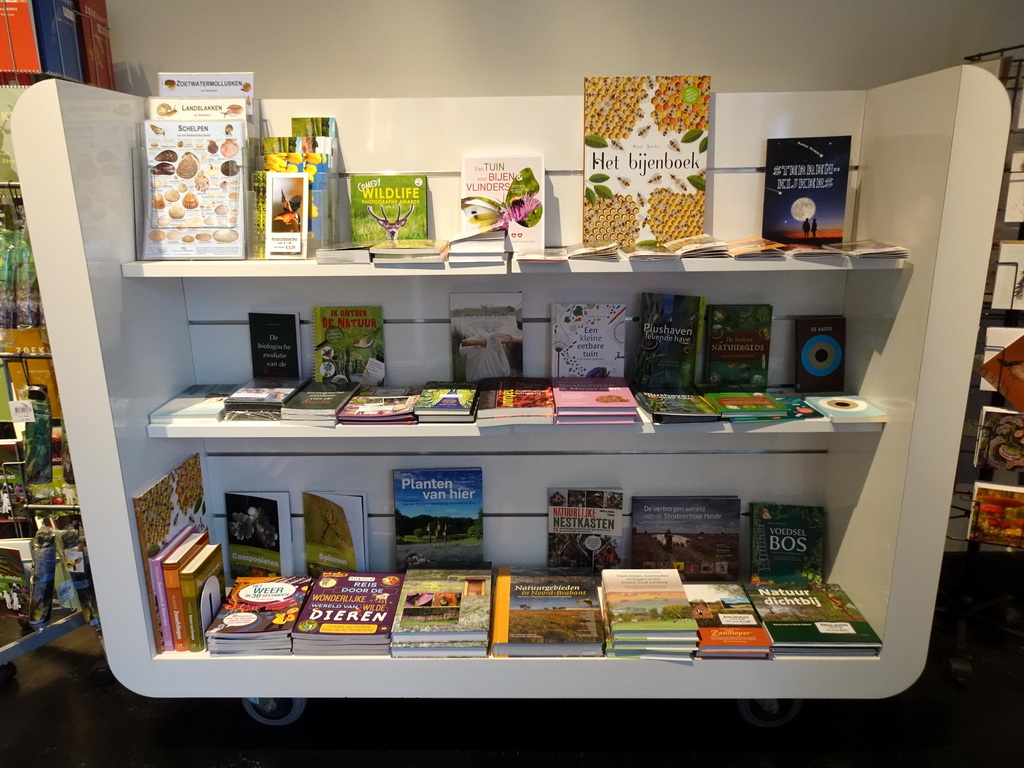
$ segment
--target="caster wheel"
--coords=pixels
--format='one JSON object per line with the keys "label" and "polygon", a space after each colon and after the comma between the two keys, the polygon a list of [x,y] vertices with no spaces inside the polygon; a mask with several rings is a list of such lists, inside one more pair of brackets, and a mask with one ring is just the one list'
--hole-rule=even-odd
{"label": "caster wheel", "polygon": [[242,701],[243,707],[248,715],[257,722],[266,725],[282,726],[294,723],[302,714],[306,705],[306,698],[249,698]]}
{"label": "caster wheel", "polygon": [[0,665],[0,687],[4,686],[12,681],[16,675],[17,669],[13,662],[8,662]]}
{"label": "caster wheel", "polygon": [[950,659],[950,671],[952,676],[956,682],[962,685],[966,685],[970,679],[972,670],[970,659],[963,657],[954,657]]}
{"label": "caster wheel", "polygon": [[109,667],[106,662],[101,660],[94,663],[90,673],[90,678],[93,684],[97,686],[105,686],[113,684],[116,680]]}
{"label": "caster wheel", "polygon": [[781,727],[791,722],[799,713],[802,707],[802,700],[796,699],[746,699],[737,701],[737,707],[742,718],[748,723],[757,727],[768,728]]}

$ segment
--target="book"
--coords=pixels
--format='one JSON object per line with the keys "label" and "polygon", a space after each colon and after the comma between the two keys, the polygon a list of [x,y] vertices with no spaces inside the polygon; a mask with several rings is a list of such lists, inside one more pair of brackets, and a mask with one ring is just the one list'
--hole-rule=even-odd
{"label": "book", "polygon": [[744,259],[780,259],[784,257],[783,244],[763,237],[750,236],[745,238],[727,241],[726,246],[728,255],[733,258]]}
{"label": "book", "polygon": [[608,568],[601,573],[609,641],[618,650],[633,650],[628,644],[634,640],[639,648],[646,648],[653,644],[667,645],[678,642],[681,647],[692,649],[696,646],[698,628],[678,570],[671,568],[660,569],[648,568]]}
{"label": "book", "polygon": [[765,388],[768,382],[768,368],[771,338],[772,306],[767,304],[713,304],[708,306],[708,336],[704,379],[711,389],[746,389],[757,390]]}
{"label": "book", "polygon": [[300,374],[299,333],[299,315],[295,313],[278,313],[250,312],[248,317],[253,377],[284,378],[298,378]]}
{"label": "book", "polygon": [[319,264],[371,264],[370,248],[377,241],[346,241],[330,245],[322,246],[316,249],[315,258]]}
{"label": "book", "polygon": [[668,241],[663,245],[681,258],[726,258],[730,256],[726,242],[706,233],[702,233]]}
{"label": "book", "polygon": [[544,377],[533,377],[511,376],[481,379],[478,383],[478,394],[476,420],[481,426],[507,424],[553,423],[555,410],[553,389],[550,378]]}
{"label": "book", "polygon": [[690,388],[684,391],[674,392],[656,392],[636,391],[635,395],[639,408],[655,423],[693,423],[720,420],[721,414],[698,388]]}
{"label": "book", "polygon": [[785,413],[770,415],[761,415],[755,414],[743,415],[735,414],[730,421],[736,422],[743,421],[759,421],[801,419],[809,420],[826,418],[825,414],[810,405],[809,399],[794,396],[789,389],[777,389],[769,392],[777,401],[785,407]]}
{"label": "book", "polygon": [[624,247],[651,241],[660,243],[703,232],[711,78],[706,75],[675,75],[671,76],[591,77],[584,78],[584,167],[583,240],[590,241],[612,238]]}
{"label": "book", "polygon": [[863,398],[850,395],[836,395],[834,396],[809,396],[805,398],[807,404],[834,422],[854,423],[885,422],[888,418],[887,413]]}
{"label": "book", "polygon": [[306,575],[317,576],[325,570],[364,570],[366,565],[365,520],[365,499],[360,495],[323,491],[311,492],[303,491],[302,496],[302,506],[304,526],[304,546]]}
{"label": "book", "polygon": [[795,346],[796,356],[795,372],[796,392],[802,394],[843,393],[845,386],[845,368],[846,324],[844,316],[796,316],[794,320]]}
{"label": "book", "polygon": [[376,243],[369,248],[372,262],[376,264],[428,263],[438,263],[446,261],[449,245],[447,240],[439,239],[405,239],[393,241],[385,241]]}
{"label": "book", "polygon": [[419,399],[419,389],[411,387],[374,387],[360,391],[351,397],[338,412],[336,420],[338,424],[410,424],[415,423],[415,407]]}
{"label": "book", "polygon": [[351,240],[356,241],[393,242],[399,240],[422,240],[428,238],[427,194],[428,188],[427,176],[420,174],[353,174],[349,179]]}
{"label": "book", "polygon": [[282,403],[281,410],[281,420],[287,422],[300,422],[329,425],[333,427],[337,422],[338,413],[360,389],[359,385],[344,388],[330,382],[322,381],[312,381],[307,383]]}
{"label": "book", "polygon": [[430,381],[425,384],[420,392],[413,410],[417,420],[421,422],[469,422],[475,419],[476,400],[478,392],[478,382]]}
{"label": "book", "polygon": [[404,576],[397,573],[359,572],[324,570],[312,581],[307,598],[301,608],[292,631],[292,644],[294,653],[323,654],[341,654],[357,652],[362,655],[387,655]]}
{"label": "book", "polygon": [[163,547],[147,561],[149,578],[153,594],[156,600],[157,612],[159,623],[159,637],[164,651],[174,651],[173,637],[171,630],[170,617],[163,572],[163,563],[185,540],[189,536],[196,532],[196,527],[191,524],[175,532]]}
{"label": "book", "polygon": [[655,243],[645,245],[641,244],[625,247],[620,250],[624,257],[632,261],[678,260],[681,257],[671,249],[664,245]]}
{"label": "book", "polygon": [[149,424],[166,424],[179,421],[207,419],[214,420],[218,418],[223,410],[225,401],[230,394],[238,389],[239,384],[197,384],[189,387],[153,411],[149,416]]}
{"label": "book", "polygon": [[678,570],[683,581],[737,581],[739,576],[741,516],[740,499],[735,496],[634,495],[632,499],[632,531],[631,538],[632,564],[634,568],[672,569]]}
{"label": "book", "polygon": [[[983,367],[991,361],[1017,340],[1024,338],[1024,328],[1013,326],[1008,327],[993,326],[985,328],[985,339],[980,364],[975,368],[980,377],[978,387],[980,391],[996,392],[1000,383],[1002,365],[983,373]],[[1017,407],[1012,403],[1004,403],[1010,407]]]}
{"label": "book", "polygon": [[695,656],[699,658],[753,658],[766,659],[770,657],[772,642],[741,583],[687,583],[683,586],[698,627],[698,646]]}
{"label": "book", "polygon": [[29,617],[30,593],[30,577],[27,571],[21,554],[17,549],[9,547],[5,540],[0,540],[0,618],[15,618],[28,621]]}
{"label": "book", "polygon": [[704,297],[648,292],[642,292],[639,316],[639,340],[632,368],[631,384],[635,389],[645,391],[677,391],[689,388],[694,385],[702,340],[705,309]]}
{"label": "book", "polygon": [[503,566],[498,569],[495,584],[491,653],[497,657],[570,656],[602,656],[605,636],[599,594],[600,576],[587,571],[581,572],[575,569],[519,568]]}
{"label": "book", "polygon": [[33,0],[31,4],[35,25],[36,37],[42,72],[80,83],[83,79],[82,65],[77,26],[76,0]]}
{"label": "book", "polygon": [[[1007,330],[1008,335],[1017,337],[1004,344],[1000,343],[994,347],[986,341],[986,358],[978,369],[979,374],[985,383],[1004,397],[1008,404],[1018,410],[1024,409],[1024,336],[1017,328]],[[993,331],[998,329],[988,329]]]}
{"label": "book", "polygon": [[356,384],[375,386],[383,383],[385,378],[385,339],[382,307],[378,305],[347,306],[314,306],[312,311],[314,354],[314,380],[330,382],[344,388]]}
{"label": "book", "polygon": [[222,548],[220,544],[207,544],[198,552],[180,572],[180,586],[188,647],[187,651],[196,652],[205,650],[205,631],[212,621],[222,604],[225,593],[225,580]]}
{"label": "book", "polygon": [[547,539],[547,566],[561,568],[581,568],[597,573],[607,568],[621,567],[626,554],[623,513],[623,493],[621,488],[599,488],[564,486],[547,489],[548,534]]}
{"label": "book", "polygon": [[[392,634],[392,649],[405,646],[408,655],[422,643],[474,643],[474,646],[454,646],[463,649],[463,653],[452,653],[448,655],[481,655],[477,649],[482,648],[486,653],[492,614],[492,576],[490,568],[437,568],[413,567],[406,572]],[[436,655],[427,646],[413,655]]]}
{"label": "book", "polygon": [[484,502],[482,470],[477,467],[431,469],[394,469],[393,473],[396,555],[399,571],[403,572],[413,567],[433,568],[478,566],[483,562],[484,522],[483,509]]}
{"label": "book", "polygon": [[1019,471],[1024,468],[1024,413],[1008,409],[991,406],[983,406],[979,420],[974,461],[974,466],[1006,471]]}
{"label": "book", "polygon": [[568,378],[563,377],[551,379],[555,408],[555,423],[634,423],[637,415],[637,402],[631,390],[622,377],[593,378]]}
{"label": "book", "polygon": [[522,292],[506,292],[502,293],[450,293],[449,298],[449,309],[451,328],[451,348],[453,379],[474,382],[490,377],[522,375],[523,365]]}
{"label": "book", "polygon": [[291,634],[301,607],[306,599],[312,580],[309,576],[281,576],[277,577],[246,577],[237,581],[206,632],[207,645],[211,655],[286,655],[292,652]]}
{"label": "book", "polygon": [[[178,532],[190,526],[197,532],[207,531],[209,524],[200,456],[196,452],[156,480],[132,498],[136,533],[143,561],[161,554]],[[155,643],[154,650],[158,653],[165,651],[165,637],[163,633],[155,587],[150,571],[147,567],[144,574],[149,602],[150,619]]]}
{"label": "book", "polygon": [[618,241],[614,240],[600,239],[602,240],[578,243],[566,246],[566,253],[568,260],[618,261],[625,257]]}
{"label": "book", "polygon": [[825,511],[823,507],[814,505],[753,501],[749,503],[750,521],[750,582],[823,582],[825,578]]}
{"label": "book", "polygon": [[722,419],[730,419],[754,416],[785,416],[788,412],[788,407],[767,392],[743,391],[732,391],[728,392],[705,392],[705,397],[720,412]]}
{"label": "book", "polygon": [[305,380],[298,378],[265,378],[261,377],[252,379],[235,389],[224,401],[225,418],[230,411],[264,411],[278,419],[283,402],[293,395],[305,384]]}
{"label": "book", "polygon": [[908,258],[909,250],[905,247],[870,239],[861,240],[830,244],[823,246],[829,250],[854,258],[893,258],[897,259]]}
{"label": "book", "polygon": [[772,642],[773,656],[793,656],[876,655],[882,644],[881,640],[864,616],[840,585],[833,583],[798,583],[752,584],[745,585],[748,596]]}
{"label": "book", "polygon": [[181,587],[181,573],[186,566],[210,541],[208,530],[191,533],[162,563],[164,588],[168,609],[170,632],[173,643],[173,651],[189,651],[189,645],[186,614]]}
{"label": "book", "polygon": [[240,121],[145,121],[143,132],[149,183],[149,193],[140,259],[245,259],[245,219],[242,210],[245,144],[245,123]]}
{"label": "book", "polygon": [[450,265],[471,264],[504,264],[507,260],[508,255],[506,249],[507,231],[500,229],[482,230],[451,236],[448,241],[447,260]]}
{"label": "book", "polygon": [[1024,490],[1019,487],[988,482],[976,482],[973,487],[971,511],[968,528],[968,540],[1001,546],[1019,548],[1024,547]]}
{"label": "book", "polygon": [[998,252],[995,265],[995,272],[989,308],[1014,310],[1024,308],[1024,240],[1003,240],[998,243]]}
{"label": "book", "polygon": [[605,302],[601,303],[553,303],[550,308],[551,332],[551,356],[550,375],[554,377],[621,377],[625,375],[625,304]]}
{"label": "book", "polygon": [[227,525],[227,540],[226,547],[228,576],[233,579],[243,576],[270,576],[293,575],[290,497],[287,492],[238,492],[224,493],[225,514]]}
{"label": "book", "polygon": [[512,251],[544,247],[544,157],[540,155],[468,155],[463,157],[460,178],[460,191],[463,233],[485,230],[505,231]]}
{"label": "book", "polygon": [[0,47],[0,70],[7,72],[33,72],[37,73],[42,71],[39,48],[37,44],[32,0],[4,0],[0,10],[0,30],[4,42]]}
{"label": "book", "polygon": [[851,136],[829,136],[825,137],[769,138],[766,142],[765,165],[765,189],[763,203],[762,236],[784,244],[810,242],[818,245],[843,242],[850,159]]}
{"label": "book", "polygon": [[801,244],[783,244],[780,249],[783,255],[798,259],[839,259],[842,255],[827,245]]}
{"label": "book", "polygon": [[512,260],[517,264],[564,264],[569,261],[568,252],[565,247],[551,247],[540,249],[524,249],[512,255]]}

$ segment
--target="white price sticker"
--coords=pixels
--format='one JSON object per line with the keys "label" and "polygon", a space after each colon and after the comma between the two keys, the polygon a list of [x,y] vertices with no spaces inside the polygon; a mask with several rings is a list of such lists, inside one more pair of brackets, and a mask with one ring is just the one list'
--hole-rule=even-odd
{"label": "white price sticker", "polygon": [[23,423],[34,422],[34,412],[30,401],[24,400],[14,400],[10,402],[11,420],[15,423]]}

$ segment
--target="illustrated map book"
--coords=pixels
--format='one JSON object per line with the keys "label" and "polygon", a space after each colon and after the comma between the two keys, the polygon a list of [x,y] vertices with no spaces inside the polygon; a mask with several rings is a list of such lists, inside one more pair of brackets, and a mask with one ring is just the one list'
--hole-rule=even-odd
{"label": "illustrated map book", "polygon": [[453,380],[476,382],[484,378],[504,376],[521,376],[523,371],[522,292],[499,293],[450,293],[449,298],[449,309],[451,325],[452,361]]}
{"label": "illustrated map book", "polygon": [[774,584],[747,584],[745,588],[751,601],[772,641],[773,656],[813,655],[876,655],[882,644],[879,637],[860,611],[840,585],[832,583],[778,583]]}
{"label": "illustrated map book", "polygon": [[305,573],[310,576],[316,576],[325,570],[362,570],[366,565],[365,524],[365,500],[361,495],[340,493],[328,491],[302,492],[302,505],[304,525],[305,555]]}
{"label": "illustrated map book", "polygon": [[583,240],[589,242],[613,239],[622,247],[665,242],[703,232],[711,83],[709,75],[661,75],[625,77],[606,76],[584,77],[583,129],[584,165]]}
{"label": "illustrated map book", "polygon": [[383,174],[354,174],[349,177],[351,241],[374,241],[419,240],[428,239],[428,180],[424,174]]}
{"label": "illustrated map book", "polygon": [[551,357],[550,376],[555,377],[623,377],[625,373],[625,338],[626,304],[606,302],[602,303],[555,303],[550,306],[551,332]]}
{"label": "illustrated map book", "polygon": [[605,636],[599,595],[600,575],[576,569],[514,568],[503,566],[498,569],[495,582],[494,611],[491,651],[497,657],[573,656],[602,656]]}
{"label": "illustrated map book", "polygon": [[290,654],[292,650],[291,633],[312,581],[308,576],[265,577],[239,578],[206,633],[207,644],[211,655],[275,655]]}
{"label": "illustrated map book", "polygon": [[466,155],[462,160],[460,191],[463,233],[485,230],[505,230],[512,250],[517,251],[523,248],[542,248],[544,244],[544,188],[545,172],[543,155]]}
{"label": "illustrated map book", "polygon": [[739,577],[741,511],[739,498],[734,496],[633,495],[632,500],[632,568],[676,569],[683,581],[736,581]]}
{"label": "illustrated map book", "polygon": [[413,567],[406,572],[392,635],[392,646],[430,642],[474,642],[486,648],[491,624],[492,606],[492,576],[490,568],[429,568]]}
{"label": "illustrated map book", "polygon": [[771,341],[772,307],[767,304],[714,304],[708,306],[708,324],[705,377],[709,390],[763,390],[768,385],[768,367]]}
{"label": "illustrated map book", "polygon": [[286,492],[240,492],[224,493],[225,514],[227,523],[227,558],[228,576],[233,579],[243,576],[270,576],[293,575],[291,543],[290,495]]}
{"label": "illustrated map book", "polygon": [[750,519],[750,532],[751,582],[824,582],[825,552],[825,510],[822,506],[753,501],[749,503]]}
{"label": "illustrated map book", "polygon": [[483,563],[484,521],[483,513],[484,501],[482,470],[478,467],[393,470],[396,552],[398,571],[403,572],[410,568],[478,567]]}
{"label": "illustrated map book", "polygon": [[547,562],[549,567],[586,569],[594,573],[621,565],[626,553],[626,542],[623,526],[623,493],[621,488],[566,487],[548,488],[548,523]]}
{"label": "illustrated map book", "polygon": [[698,626],[698,648],[695,655],[699,658],[749,658],[768,659],[771,652],[771,640],[742,585],[737,583],[687,583],[684,588]]}
{"label": "illustrated map book", "polygon": [[378,305],[353,305],[349,306],[314,306],[312,312],[314,356],[314,380],[330,382],[344,388],[357,384],[364,386],[377,386],[384,382],[385,374],[385,339],[382,307]]}
{"label": "illustrated map book", "polygon": [[635,389],[643,391],[678,391],[690,388],[694,385],[702,340],[706,300],[702,297],[660,293],[642,292],[639,316],[639,339],[630,382]]}
{"label": "illustrated map book", "polygon": [[363,654],[387,655],[403,580],[402,573],[357,572],[325,570],[313,580],[307,597],[298,615],[292,634],[293,652],[307,654],[342,654],[348,651]]}
{"label": "illustrated map book", "polygon": [[846,203],[849,174],[851,142],[851,136],[830,136],[826,137],[767,138],[765,160],[765,189],[763,203],[762,236],[784,244],[809,243],[820,245],[842,242],[844,238]]}

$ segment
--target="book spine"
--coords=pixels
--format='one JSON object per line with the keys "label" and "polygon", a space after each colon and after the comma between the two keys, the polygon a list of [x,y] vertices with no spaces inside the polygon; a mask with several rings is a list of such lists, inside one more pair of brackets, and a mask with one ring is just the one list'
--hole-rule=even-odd
{"label": "book spine", "polygon": [[495,581],[492,626],[492,643],[507,643],[509,638],[509,609],[511,594],[511,578],[510,567],[503,566],[498,569]]}
{"label": "book spine", "polygon": [[197,593],[198,583],[191,579],[182,581],[181,588],[185,635],[187,642],[187,650],[191,652],[201,651],[205,649],[201,616],[201,610]]}
{"label": "book spine", "polygon": [[152,588],[157,605],[160,637],[159,641],[165,651],[174,651],[174,646],[170,626],[170,620],[165,581],[161,560],[155,558],[150,560],[150,571],[152,583]]}
{"label": "book spine", "polygon": [[169,619],[172,641],[174,651],[188,651],[188,643],[186,621],[180,582],[180,574],[174,570],[167,570],[164,574],[166,596],[168,605]]}

